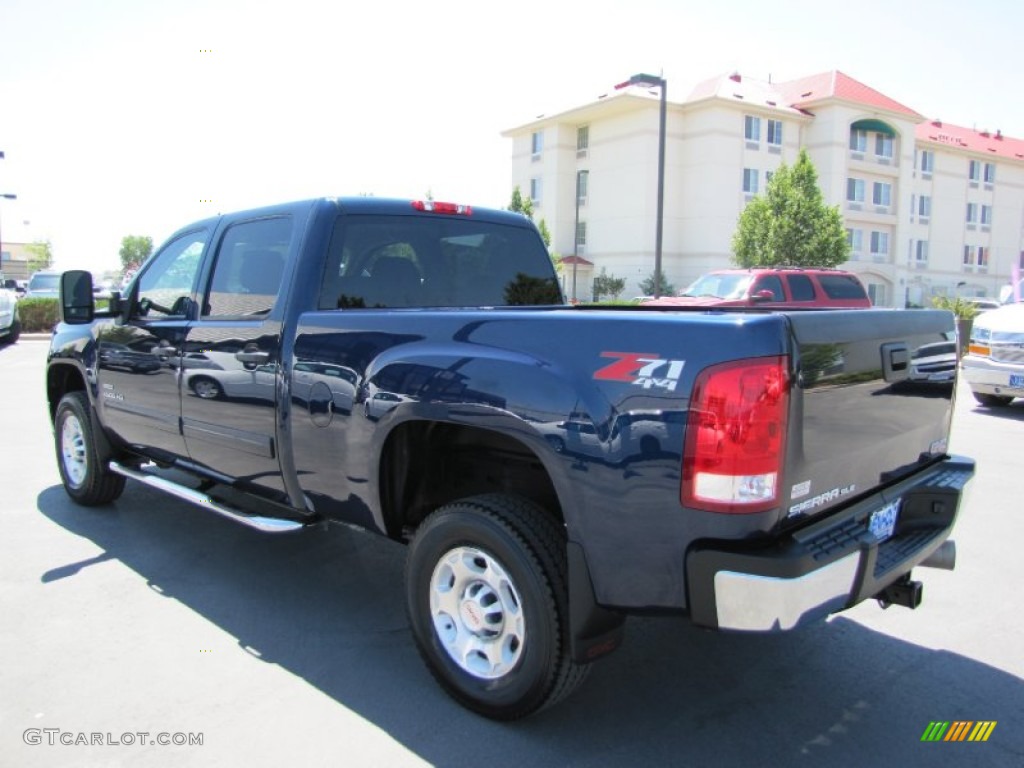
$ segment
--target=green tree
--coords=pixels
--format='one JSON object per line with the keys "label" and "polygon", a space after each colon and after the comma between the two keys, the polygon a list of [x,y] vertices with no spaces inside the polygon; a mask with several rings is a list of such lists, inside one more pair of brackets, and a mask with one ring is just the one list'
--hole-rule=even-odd
{"label": "green tree", "polygon": [[563,266],[562,262],[563,256],[555,251],[549,251],[549,255],[553,266],[557,274],[562,272]]}
{"label": "green tree", "polygon": [[520,188],[517,184],[513,190],[508,208],[507,210],[520,213],[532,220],[533,210],[533,206],[532,199],[528,197],[524,197],[521,192]]}
{"label": "green tree", "polygon": [[119,254],[124,272],[134,271],[151,255],[153,248],[152,238],[148,236],[141,236],[129,235],[122,238]]}
{"label": "green tree", "polygon": [[595,277],[593,286],[594,300],[598,301],[603,297],[609,297],[616,300],[625,288],[626,279],[622,278],[617,278],[612,275],[607,274],[606,269],[602,267],[600,273]]}
{"label": "green tree", "polygon": [[551,244],[551,236],[545,220],[542,218],[538,225],[538,230],[546,247],[550,248]]}
{"label": "green tree", "polygon": [[30,274],[40,270],[47,269],[53,265],[53,256],[50,240],[45,241],[37,241],[27,245],[26,249],[30,255],[27,261],[27,266]]}
{"label": "green tree", "polygon": [[[644,295],[651,296],[656,294],[655,287],[655,276],[653,272],[649,276],[640,283],[641,290]],[[656,293],[660,296],[670,296],[675,294],[676,290],[674,286],[667,281],[663,271],[661,274],[661,290]]]}
{"label": "green tree", "polygon": [[768,183],[764,194],[756,196],[746,207],[740,217],[733,239],[734,262],[742,267],[771,266],[804,266],[835,267],[849,259],[849,248],[842,218],[837,206],[826,206],[818,184],[816,171],[805,150],[801,150],[793,167],[781,164]]}

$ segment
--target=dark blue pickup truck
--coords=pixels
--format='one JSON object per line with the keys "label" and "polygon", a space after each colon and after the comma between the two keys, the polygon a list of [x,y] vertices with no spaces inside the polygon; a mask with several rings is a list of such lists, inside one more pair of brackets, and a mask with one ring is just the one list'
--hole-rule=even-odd
{"label": "dark blue pickup truck", "polygon": [[63,274],[60,321],[48,356],[47,389],[60,474],[68,494],[83,506],[114,502],[130,477],[254,528],[276,534],[334,520],[407,542],[406,597],[410,625],[422,656],[441,685],[461,703],[491,718],[515,719],[561,699],[582,682],[591,662],[619,645],[626,614],[649,610],[686,612],[698,626],[741,631],[788,630],[871,598],[915,608],[922,597],[912,567],[954,565],[950,535],[974,462],[947,454],[954,388],[921,388],[907,378],[915,349],[954,337],[953,315],[938,311],[787,311],[566,307],[551,260],[533,223],[516,214],[442,203],[356,199],[318,199],[215,217],[180,229],[154,254],[106,311],[96,311],[88,272]]}

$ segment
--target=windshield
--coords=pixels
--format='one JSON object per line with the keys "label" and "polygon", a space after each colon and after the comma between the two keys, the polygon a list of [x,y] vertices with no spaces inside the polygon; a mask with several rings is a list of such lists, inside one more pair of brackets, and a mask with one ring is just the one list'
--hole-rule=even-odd
{"label": "windshield", "polygon": [[30,291],[51,290],[58,291],[60,275],[56,274],[36,274],[31,278],[28,289]]}
{"label": "windshield", "polygon": [[754,276],[746,274],[718,274],[712,273],[699,278],[679,295],[683,296],[700,297],[704,296],[725,299],[742,299]]}

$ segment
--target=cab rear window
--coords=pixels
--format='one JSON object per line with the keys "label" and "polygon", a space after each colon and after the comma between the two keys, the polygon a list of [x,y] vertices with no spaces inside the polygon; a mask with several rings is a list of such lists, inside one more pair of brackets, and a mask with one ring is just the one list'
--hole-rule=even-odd
{"label": "cab rear window", "polygon": [[562,304],[562,298],[549,256],[539,236],[528,228],[471,219],[407,216],[351,215],[339,217],[331,242],[319,303],[321,309],[354,309],[384,307],[464,307]]}

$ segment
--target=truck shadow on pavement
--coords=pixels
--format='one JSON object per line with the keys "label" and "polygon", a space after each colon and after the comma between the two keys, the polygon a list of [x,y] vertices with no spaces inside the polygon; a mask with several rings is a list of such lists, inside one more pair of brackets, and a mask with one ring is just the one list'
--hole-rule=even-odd
{"label": "truck shadow on pavement", "polygon": [[[1017,765],[1024,748],[1021,720],[1024,683],[1017,677],[967,657],[903,642],[841,617],[792,634],[753,636],[715,633],[695,628],[679,617],[630,618],[624,647],[595,667],[583,687],[561,705],[515,724],[493,723],[464,711],[440,690],[418,658],[405,618],[401,546],[343,526],[274,537],[252,531],[131,483],[120,501],[106,508],[84,509],[73,505],[57,485],[38,495],[39,511],[67,531],[95,542],[103,554],[77,563],[58,563],[38,576],[44,583],[77,577],[93,565],[114,559],[147,580],[154,600],[175,599],[236,639],[240,651],[285,669],[384,731],[424,760],[435,765],[539,766],[698,765],[730,766],[816,764],[836,766],[964,764],[963,749],[977,750],[977,765]],[[934,720],[998,720],[999,724],[986,744],[922,744],[923,731]],[[111,696],[133,681],[110,675]],[[239,690],[225,690],[223,707],[238,706]]]}
{"label": "truck shadow on pavement", "polygon": [[1006,406],[992,407],[987,407],[979,405],[974,405],[972,409],[975,413],[982,414],[1007,420],[1024,421],[1024,399],[1017,399],[1011,404]]}

